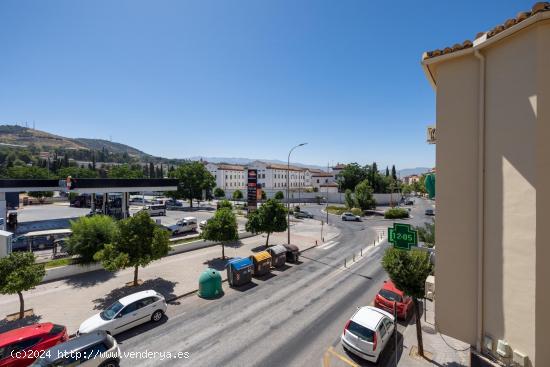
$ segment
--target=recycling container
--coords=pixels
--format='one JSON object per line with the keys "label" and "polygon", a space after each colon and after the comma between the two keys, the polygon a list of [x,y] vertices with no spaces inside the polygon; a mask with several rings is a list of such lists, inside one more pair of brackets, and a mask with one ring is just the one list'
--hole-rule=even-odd
{"label": "recycling container", "polygon": [[284,266],[286,261],[286,249],[284,246],[280,245],[274,245],[276,246],[269,247],[267,250],[270,254],[272,258],[272,266],[276,268]]}
{"label": "recycling container", "polygon": [[208,268],[200,275],[199,280],[199,288],[198,295],[203,298],[214,298],[222,294],[223,294],[222,285],[222,280],[221,275],[216,269]]}
{"label": "recycling container", "polygon": [[227,267],[227,271],[228,283],[232,286],[240,286],[251,282],[252,277],[253,265],[253,261],[249,258],[242,258],[238,257],[229,261]]}
{"label": "recycling container", "polygon": [[270,272],[271,264],[272,259],[270,254],[266,251],[262,251],[255,254],[250,257],[253,263],[253,275],[257,277],[258,276],[262,276]]}
{"label": "recycling container", "polygon": [[286,260],[289,262],[297,263],[299,261],[299,257],[300,253],[299,249],[296,245],[288,244],[284,244],[283,246],[285,247],[286,251]]}

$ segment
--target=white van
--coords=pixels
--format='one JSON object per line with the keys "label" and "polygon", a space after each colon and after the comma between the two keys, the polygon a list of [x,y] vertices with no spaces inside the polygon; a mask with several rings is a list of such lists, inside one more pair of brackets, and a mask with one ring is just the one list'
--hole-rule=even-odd
{"label": "white van", "polygon": [[166,214],[166,206],[162,204],[153,204],[151,205],[146,205],[144,209],[145,210],[149,213],[150,216],[157,216],[157,215],[161,216],[165,216]]}
{"label": "white van", "polygon": [[195,217],[186,217],[181,220],[180,220],[174,225],[167,228],[171,231],[172,235],[175,235],[187,232],[193,231],[197,231],[197,218]]}

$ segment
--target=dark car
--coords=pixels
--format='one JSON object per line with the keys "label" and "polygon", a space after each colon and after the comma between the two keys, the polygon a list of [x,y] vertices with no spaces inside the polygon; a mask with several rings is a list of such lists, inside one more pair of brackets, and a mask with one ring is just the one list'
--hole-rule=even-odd
{"label": "dark car", "polygon": [[414,201],[409,199],[410,200],[406,200],[405,202],[405,205],[414,205]]}
{"label": "dark car", "polygon": [[425,215],[428,216],[435,216],[435,211],[432,209],[426,209],[425,211]]}
{"label": "dark car", "polygon": [[44,352],[42,356],[35,361],[32,365],[34,367],[44,367],[73,366],[77,365],[94,367],[98,366],[103,367],[118,367],[120,360],[120,351],[117,343],[115,339],[104,331],[95,331],[72,339],[66,342],[57,345]]}
{"label": "dark car", "polygon": [[310,213],[306,211],[298,211],[294,212],[294,217],[297,218],[314,218],[313,214]]}

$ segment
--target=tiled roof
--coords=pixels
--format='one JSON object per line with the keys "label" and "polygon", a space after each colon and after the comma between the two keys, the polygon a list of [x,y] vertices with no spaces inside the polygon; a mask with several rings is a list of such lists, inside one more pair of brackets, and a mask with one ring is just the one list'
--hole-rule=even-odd
{"label": "tiled roof", "polygon": [[334,175],[333,173],[323,172],[316,172],[312,174],[312,177],[334,177]]}
{"label": "tiled roof", "polygon": [[[488,39],[517,24],[540,12],[550,11],[550,2],[538,2],[531,7],[531,11],[527,11],[518,13],[515,18],[511,18],[507,20],[502,24],[498,25],[486,32],[481,32],[476,35],[475,40],[486,35],[487,39]],[[446,47],[442,49],[438,49],[431,51],[425,52],[422,58],[423,60],[447,54],[472,47],[474,43],[470,40],[466,40],[461,43],[457,43],[451,47]]]}
{"label": "tiled roof", "polygon": [[242,171],[246,168],[243,166],[237,165],[221,164],[220,164],[216,167],[220,170],[231,170],[238,171]]}
{"label": "tiled roof", "polygon": [[[269,169],[283,170],[287,170],[288,168],[288,166],[283,164],[268,164],[267,167]],[[304,168],[296,167],[291,165],[290,167],[290,171],[305,171],[305,169]]]}

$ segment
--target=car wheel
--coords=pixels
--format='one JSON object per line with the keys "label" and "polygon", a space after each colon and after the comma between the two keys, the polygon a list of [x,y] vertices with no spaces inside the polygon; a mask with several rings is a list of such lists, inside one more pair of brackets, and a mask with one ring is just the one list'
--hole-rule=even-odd
{"label": "car wheel", "polygon": [[115,360],[109,360],[100,365],[100,367],[119,367],[119,363]]}
{"label": "car wheel", "polygon": [[151,319],[152,322],[159,322],[162,318],[164,314],[161,310],[157,310],[152,314]]}

